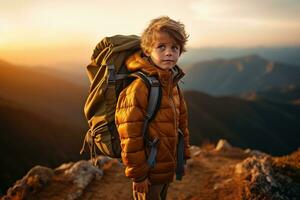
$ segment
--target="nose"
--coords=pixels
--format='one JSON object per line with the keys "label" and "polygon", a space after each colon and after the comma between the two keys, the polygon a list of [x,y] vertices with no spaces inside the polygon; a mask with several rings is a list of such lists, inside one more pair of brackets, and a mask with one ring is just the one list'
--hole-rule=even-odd
{"label": "nose", "polygon": [[173,53],[171,48],[166,48],[165,55],[168,56],[172,56],[172,52]]}

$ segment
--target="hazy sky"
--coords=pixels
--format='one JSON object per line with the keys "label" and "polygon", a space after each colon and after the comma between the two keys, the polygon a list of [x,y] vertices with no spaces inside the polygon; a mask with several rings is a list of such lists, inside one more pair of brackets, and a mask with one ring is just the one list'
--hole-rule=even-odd
{"label": "hazy sky", "polygon": [[186,30],[190,34],[189,47],[205,47],[234,46],[243,47],[300,45],[300,0],[294,0],[175,0],[123,0],[91,0],[87,1],[79,0],[67,0],[63,1],[55,0],[0,0],[0,58],[30,65],[36,65],[45,63],[50,65],[65,62],[83,62],[89,58],[94,46],[104,36],[118,34],[140,34],[152,18],[165,15],[182,22],[186,25]]}

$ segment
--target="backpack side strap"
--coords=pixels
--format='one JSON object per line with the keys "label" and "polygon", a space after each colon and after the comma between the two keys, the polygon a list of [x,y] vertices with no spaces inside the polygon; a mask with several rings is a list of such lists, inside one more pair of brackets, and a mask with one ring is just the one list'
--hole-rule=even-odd
{"label": "backpack side strap", "polygon": [[155,160],[157,152],[157,144],[159,143],[159,139],[155,138],[151,141],[148,134],[148,126],[150,121],[152,120],[159,109],[162,95],[162,91],[160,83],[156,77],[152,76],[148,76],[142,72],[138,71],[131,75],[141,78],[141,80],[145,83],[148,88],[149,91],[148,102],[147,112],[145,118],[142,131],[145,144],[151,148],[149,156],[147,161],[148,165],[152,168],[155,164]]}
{"label": "backpack side strap", "polygon": [[184,175],[184,163],[185,165],[184,156],[184,136],[183,132],[179,129],[178,130],[178,136],[177,153],[177,158],[176,171],[175,169],[176,175],[176,180],[181,180],[183,175]]}

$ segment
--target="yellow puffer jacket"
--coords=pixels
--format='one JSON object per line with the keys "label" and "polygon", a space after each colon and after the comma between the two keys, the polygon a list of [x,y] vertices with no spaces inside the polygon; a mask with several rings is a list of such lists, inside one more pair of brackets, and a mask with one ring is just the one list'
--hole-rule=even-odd
{"label": "yellow puffer jacket", "polygon": [[156,76],[160,81],[162,88],[162,97],[160,107],[153,120],[149,123],[148,134],[151,139],[158,137],[159,139],[158,150],[156,158],[156,163],[153,168],[149,168],[147,161],[147,156],[150,150],[144,146],[142,133],[142,129],[148,104],[148,89],[141,79],[137,78],[127,87],[120,93],[117,104],[116,111],[115,120],[121,140],[122,154],[122,160],[126,167],[125,172],[126,176],[137,182],[143,180],[148,177],[151,183],[164,183],[171,182],[175,173],[176,163],[176,153],[178,138],[178,128],[184,133],[185,155],[186,159],[190,157],[189,148],[189,135],[186,104],[182,95],[181,91],[178,90],[177,84],[179,80],[185,75],[180,68],[176,66],[173,71],[163,70],[152,65],[145,59],[141,57],[141,52],[137,52],[127,59],[126,63],[129,70],[133,72],[139,70],[147,74]]}

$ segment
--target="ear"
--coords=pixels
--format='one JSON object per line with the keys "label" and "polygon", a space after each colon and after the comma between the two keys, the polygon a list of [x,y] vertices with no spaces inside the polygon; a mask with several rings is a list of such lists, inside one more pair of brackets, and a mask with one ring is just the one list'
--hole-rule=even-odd
{"label": "ear", "polygon": [[151,55],[151,48],[146,48],[148,49],[143,49],[143,52],[145,56],[150,57]]}
{"label": "ear", "polygon": [[148,57],[150,57],[150,53],[147,52],[149,51],[145,51],[144,54]]}

